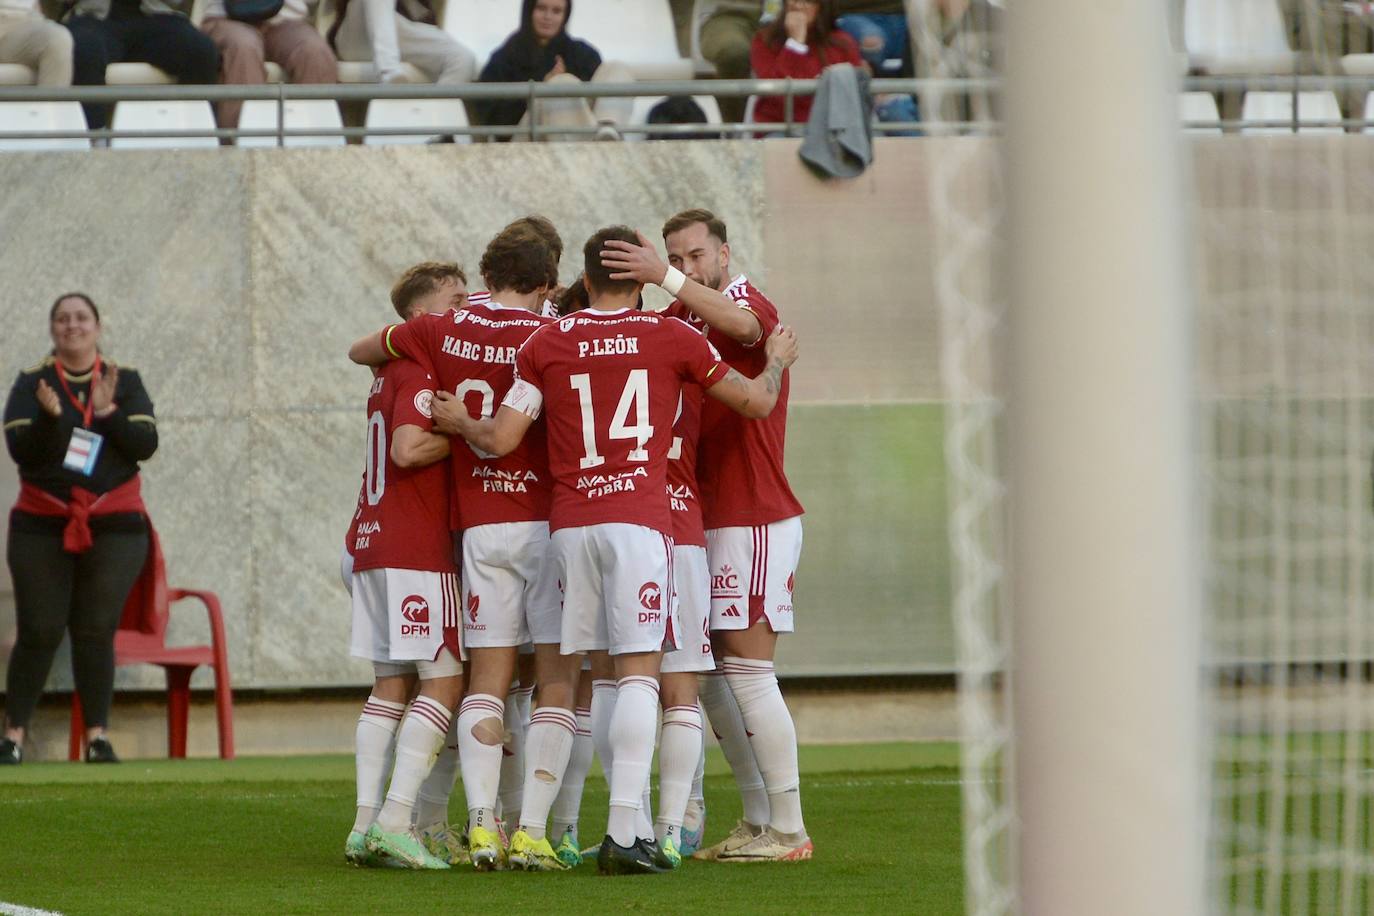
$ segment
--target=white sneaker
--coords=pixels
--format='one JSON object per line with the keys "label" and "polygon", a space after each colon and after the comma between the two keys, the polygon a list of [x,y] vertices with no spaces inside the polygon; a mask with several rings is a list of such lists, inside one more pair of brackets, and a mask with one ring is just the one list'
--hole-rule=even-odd
{"label": "white sneaker", "polygon": [[764,827],[753,825],[742,819],[737,822],[734,829],[722,840],[712,846],[701,849],[693,854],[694,859],[713,861],[717,859],[727,850],[732,850],[742,846],[759,836],[765,831]]}
{"label": "white sneaker", "polygon": [[722,851],[716,861],[727,862],[800,861],[812,858],[814,847],[809,837],[804,833],[789,836],[778,833],[770,827],[744,844]]}

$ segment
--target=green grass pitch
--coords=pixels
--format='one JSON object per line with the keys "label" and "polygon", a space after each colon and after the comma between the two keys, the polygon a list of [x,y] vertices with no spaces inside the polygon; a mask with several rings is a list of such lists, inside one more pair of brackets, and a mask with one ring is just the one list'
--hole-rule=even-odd
{"label": "green grass pitch", "polygon": [[[343,864],[342,845],[353,816],[353,761],[346,756],[128,762],[111,768],[49,762],[0,771],[0,818],[6,841],[0,860],[0,903],[72,914],[315,913],[341,914],[453,912],[528,913],[882,913],[955,914],[963,912],[959,777],[956,746],[945,744],[881,744],[802,748],[803,799],[817,857],[807,863],[746,865],[688,862],[675,874],[602,879],[590,862],[571,874],[475,873],[468,869],[427,873],[356,869]],[[719,753],[712,751],[707,768],[708,839],[723,836],[741,812],[736,791]],[[598,771],[588,779],[580,831],[586,845],[599,840],[604,828],[607,791]],[[461,787],[455,791],[454,818],[460,821]]]}

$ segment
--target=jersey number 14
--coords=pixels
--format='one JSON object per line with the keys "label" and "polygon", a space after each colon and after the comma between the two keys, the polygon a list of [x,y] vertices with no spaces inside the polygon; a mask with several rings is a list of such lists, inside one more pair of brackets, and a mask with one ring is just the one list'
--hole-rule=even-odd
{"label": "jersey number 14", "polygon": [[[629,462],[648,462],[649,454],[646,445],[655,430],[649,421],[649,402],[648,369],[631,369],[612,417],[608,433],[610,440],[633,440],[635,444],[626,457]],[[580,468],[584,470],[600,466],[607,460],[597,451],[596,427],[590,374],[578,373],[570,376],[570,385],[579,395],[583,441],[585,454],[580,460]],[[632,413],[634,418],[633,425],[628,424]]]}

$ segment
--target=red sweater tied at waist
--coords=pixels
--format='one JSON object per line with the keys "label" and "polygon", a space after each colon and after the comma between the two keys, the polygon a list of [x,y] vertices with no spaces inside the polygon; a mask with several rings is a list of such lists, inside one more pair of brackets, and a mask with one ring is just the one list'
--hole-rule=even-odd
{"label": "red sweater tied at waist", "polygon": [[89,524],[90,517],[133,512],[147,515],[141,495],[141,478],[137,474],[126,482],[99,496],[79,486],[72,486],[70,501],[65,501],[27,481],[22,481],[18,500],[13,508],[32,515],[47,517],[65,517],[67,521],[63,537],[63,549],[70,553],[83,553],[93,545],[93,539]]}

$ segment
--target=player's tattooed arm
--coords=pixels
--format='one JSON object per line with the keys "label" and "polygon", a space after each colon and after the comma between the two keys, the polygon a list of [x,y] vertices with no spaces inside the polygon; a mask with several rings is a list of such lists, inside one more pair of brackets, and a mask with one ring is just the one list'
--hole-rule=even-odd
{"label": "player's tattooed arm", "polygon": [[707,393],[744,416],[753,419],[762,419],[771,413],[781,392],[782,374],[799,356],[797,337],[790,328],[779,325],[766,343],[767,364],[759,375],[751,379],[731,368],[720,382],[708,389]]}
{"label": "player's tattooed arm", "polygon": [[372,333],[356,341],[350,346],[349,355],[350,360],[360,365],[375,366],[383,365],[395,357],[387,350],[383,338],[385,330],[380,333]]}
{"label": "player's tattooed arm", "polygon": [[[756,344],[762,334],[762,327],[756,315],[719,291],[687,278],[677,294],[677,299],[710,327],[746,345]],[[608,240],[601,252],[602,265],[617,272],[611,274],[612,279],[633,279],[641,283],[662,285],[668,272],[668,264],[661,259],[653,245],[642,233],[637,233],[640,245],[614,239]]]}
{"label": "player's tattooed arm", "polygon": [[404,468],[415,468],[427,466],[441,460],[450,454],[450,441],[448,435],[437,435],[412,424],[403,424],[394,431],[390,451],[390,457],[395,464]]}
{"label": "player's tattooed arm", "polygon": [[460,436],[478,450],[494,457],[504,456],[517,448],[534,419],[522,412],[503,405],[494,417],[475,419],[470,416],[460,400],[447,391],[437,391],[432,407],[435,430],[442,433]]}

